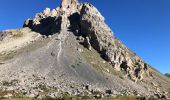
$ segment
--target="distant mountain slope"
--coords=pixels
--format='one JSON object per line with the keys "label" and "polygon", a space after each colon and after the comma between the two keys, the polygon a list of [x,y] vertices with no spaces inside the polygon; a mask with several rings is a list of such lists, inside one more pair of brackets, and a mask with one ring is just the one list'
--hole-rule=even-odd
{"label": "distant mountain slope", "polygon": [[37,13],[34,19],[28,19],[25,21],[22,29],[11,30],[7,30],[1,33],[0,34],[0,96],[4,96],[8,95],[24,97],[35,97],[42,98],[46,96],[53,97],[61,97],[66,94],[79,96],[83,96],[85,95],[97,97],[120,95],[133,95],[149,97],[168,98],[170,91],[170,79],[153,69],[139,57],[135,54],[116,38],[111,30],[105,23],[105,19],[95,7],[88,3],[80,3],[76,0],[63,0],[60,7],[52,10],[46,8],[42,13]]}
{"label": "distant mountain slope", "polygon": [[170,78],[170,74],[167,73],[164,75]]}

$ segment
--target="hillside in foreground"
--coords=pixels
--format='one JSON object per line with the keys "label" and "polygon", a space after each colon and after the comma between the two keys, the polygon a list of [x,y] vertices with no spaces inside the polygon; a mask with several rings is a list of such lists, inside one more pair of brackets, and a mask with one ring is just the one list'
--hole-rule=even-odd
{"label": "hillside in foreground", "polygon": [[95,7],[88,3],[80,3],[76,0],[63,0],[60,7],[52,10],[46,8],[42,13],[37,13],[34,19],[28,19],[24,22],[23,29],[7,30],[0,33],[0,96],[5,98],[14,97],[44,98],[48,97],[53,98],[63,97],[65,95],[82,97],[86,96],[98,98],[121,96],[130,96],[164,98],[168,98],[170,95],[170,79],[164,75],[155,70],[129,49],[118,39],[114,35],[112,31],[105,23],[105,19]]}

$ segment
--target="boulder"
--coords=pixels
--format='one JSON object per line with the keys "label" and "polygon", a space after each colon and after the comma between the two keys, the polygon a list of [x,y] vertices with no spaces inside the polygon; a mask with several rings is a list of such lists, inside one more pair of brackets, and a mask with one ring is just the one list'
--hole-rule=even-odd
{"label": "boulder", "polygon": [[91,50],[92,49],[91,46],[89,37],[86,37],[84,40],[84,45],[87,49]]}
{"label": "boulder", "polygon": [[12,95],[14,94],[8,93],[7,94],[3,96],[3,98],[10,99],[14,96]]}

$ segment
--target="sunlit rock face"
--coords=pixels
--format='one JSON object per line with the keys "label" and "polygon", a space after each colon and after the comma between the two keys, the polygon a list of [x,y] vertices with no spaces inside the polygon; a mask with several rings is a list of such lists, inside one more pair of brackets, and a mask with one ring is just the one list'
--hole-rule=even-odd
{"label": "sunlit rock face", "polygon": [[168,78],[162,75],[153,69],[139,57],[125,46],[122,42],[115,37],[113,32],[105,22],[105,18],[101,14],[94,6],[88,3],[79,3],[78,0],[62,0],[61,6],[54,9],[46,8],[43,12],[37,13],[33,19],[28,19],[24,22],[23,29],[13,30],[8,30],[0,33],[0,87],[1,90],[11,90],[22,94],[26,97],[41,97],[45,95],[52,97],[60,97],[65,93],[72,95],[78,95],[82,96],[87,95],[95,96],[96,92],[106,96],[115,95],[127,95],[150,96],[165,96],[170,87]]}
{"label": "sunlit rock face", "polygon": [[78,0],[63,0],[61,4],[61,8],[64,12],[65,11],[69,9],[72,10],[76,10],[78,6]]}

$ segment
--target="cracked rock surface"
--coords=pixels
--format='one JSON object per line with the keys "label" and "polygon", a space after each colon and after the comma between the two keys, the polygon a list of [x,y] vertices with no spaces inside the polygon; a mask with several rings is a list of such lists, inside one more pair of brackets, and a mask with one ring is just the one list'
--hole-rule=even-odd
{"label": "cracked rock surface", "polygon": [[155,96],[160,98],[164,96],[168,97],[170,90],[170,79],[155,70],[129,49],[115,37],[113,32],[105,22],[104,18],[94,6],[88,3],[80,3],[76,0],[63,0],[60,7],[54,9],[46,8],[42,13],[37,13],[34,19],[28,19],[25,21],[22,29],[12,30],[7,30],[3,32],[0,32],[0,53],[0,90],[7,93],[12,91],[13,95],[19,94],[20,96],[29,97],[37,97],[41,98],[44,96],[59,97],[67,93],[71,95],[78,95],[82,96],[87,95],[94,95],[94,91],[100,92],[100,94],[107,95],[111,93],[114,95],[127,95],[150,96]]}

